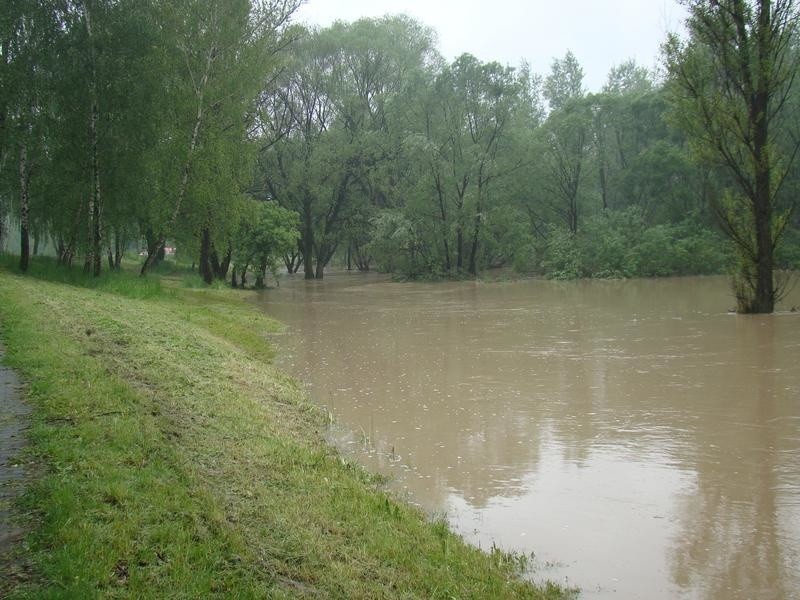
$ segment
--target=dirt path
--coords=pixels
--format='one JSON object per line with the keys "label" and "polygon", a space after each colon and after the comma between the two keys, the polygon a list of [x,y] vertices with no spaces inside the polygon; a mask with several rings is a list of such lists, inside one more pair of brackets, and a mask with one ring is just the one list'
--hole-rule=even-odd
{"label": "dirt path", "polygon": [[[26,473],[24,464],[18,461],[20,452],[26,444],[25,432],[29,424],[30,408],[23,402],[21,381],[12,370],[0,364],[0,573],[2,573],[4,557],[17,541],[21,539],[23,531],[13,522],[11,508],[15,497],[21,492]],[[0,362],[4,355],[4,349],[0,345]]]}

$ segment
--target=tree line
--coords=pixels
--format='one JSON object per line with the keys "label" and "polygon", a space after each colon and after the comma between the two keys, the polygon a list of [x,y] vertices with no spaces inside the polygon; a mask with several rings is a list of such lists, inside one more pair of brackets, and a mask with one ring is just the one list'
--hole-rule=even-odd
{"label": "tree line", "polygon": [[10,10],[0,17],[0,204],[20,225],[22,270],[30,254],[29,239],[51,239],[59,261],[68,266],[79,257],[88,271],[99,273],[106,256],[109,268],[118,268],[126,247],[143,247],[142,274],[156,264],[169,240],[196,263],[206,282],[231,277],[235,286],[253,271],[258,283],[279,265],[318,280],[333,259],[360,270],[378,269],[414,278],[472,276],[495,266],[561,278],[655,276],[720,272],[732,268],[741,312],[771,312],[783,289],[779,269],[800,266],[799,224],[792,212],[797,188],[797,13],[792,0],[688,0],[687,35],[666,40],[664,72],[658,76],[630,60],[612,69],[601,92],[587,93],[582,68],[571,52],[553,61],[549,74],[537,75],[525,64],[515,68],[464,54],[449,62],[438,53],[435,31],[406,16],[390,16],[314,29],[291,23],[300,0],[41,0],[35,3],[10,0]]}
{"label": "tree line", "polygon": [[[289,20],[300,0],[36,0],[9,0],[0,18],[0,152],[2,209],[17,216],[21,233],[21,269],[26,270],[30,253],[29,238],[51,240],[59,263],[69,267],[79,258],[87,270],[98,276],[107,257],[109,269],[119,269],[124,251],[131,245],[144,248],[143,275],[162,257],[168,239],[183,248],[192,247],[206,279],[227,270],[233,261],[263,265],[263,258],[248,251],[252,243],[241,233],[259,229],[264,209],[247,194],[255,155],[251,133],[254,126],[253,100],[269,77],[278,70],[282,52],[293,40],[288,34]],[[291,227],[294,215],[273,210],[269,213]]]}

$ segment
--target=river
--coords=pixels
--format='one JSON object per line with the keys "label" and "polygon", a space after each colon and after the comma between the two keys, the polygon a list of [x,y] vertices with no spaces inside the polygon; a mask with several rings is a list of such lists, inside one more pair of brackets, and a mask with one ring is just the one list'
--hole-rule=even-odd
{"label": "river", "polygon": [[[800,598],[800,314],[785,310],[769,316],[739,316],[726,311],[733,303],[726,278],[572,282],[525,281],[508,283],[394,283],[379,275],[339,273],[317,283],[288,277],[262,295],[263,308],[288,327],[276,340],[281,352],[278,363],[307,385],[311,397],[335,417],[337,443],[370,469],[391,475],[397,492],[432,513],[443,515],[469,542],[534,554],[534,577],[581,587],[583,598],[711,599]],[[800,305],[797,289],[783,305]]]}

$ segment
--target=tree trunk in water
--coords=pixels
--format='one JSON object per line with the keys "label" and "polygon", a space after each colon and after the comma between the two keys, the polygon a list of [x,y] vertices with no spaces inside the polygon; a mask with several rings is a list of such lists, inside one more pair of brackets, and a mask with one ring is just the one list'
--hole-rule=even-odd
{"label": "tree trunk in water", "polygon": [[361,272],[366,272],[370,271],[370,267],[371,257],[368,253],[363,252],[361,247],[358,246],[358,244],[354,244],[355,261],[357,269]]}
{"label": "tree trunk in water", "polygon": [[[766,76],[762,73],[758,78],[756,91],[752,101],[750,118],[754,126],[754,142],[756,171],[755,176],[754,222],[755,221],[757,254],[756,261],[756,283],[755,296],[750,312],[757,313],[773,313],[775,303],[775,293],[773,273],[774,267],[774,244],[772,227],[771,152],[769,145],[769,104],[770,92],[767,88]],[[768,44],[772,35],[772,16],[769,3],[762,0],[759,15],[758,34],[758,53],[762,70],[767,68],[763,64],[769,54]]]}
{"label": "tree trunk in water", "polygon": [[299,249],[298,251],[285,254],[283,258],[286,266],[287,272],[290,274],[295,274],[303,264],[301,250]]}
{"label": "tree trunk in water", "polygon": [[338,246],[338,244],[333,244],[332,246],[326,243],[320,245],[315,248],[316,254],[316,264],[315,279],[323,280],[324,276],[324,269],[333,257]]}
{"label": "tree trunk in water", "polygon": [[21,237],[20,242],[21,246],[19,267],[22,272],[27,272],[30,260],[29,221],[29,196],[28,188],[29,178],[27,160],[27,147],[23,144],[20,149],[19,164],[20,204],[20,233]]}
{"label": "tree trunk in water", "polygon": [[210,232],[208,228],[203,228],[201,235],[201,243],[199,261],[199,267],[200,273],[205,283],[210,285],[213,282],[214,276],[210,260],[211,246]]}
{"label": "tree trunk in water", "polygon": [[444,192],[439,175],[437,174],[435,178],[442,228],[442,238],[445,261],[445,272],[449,273],[452,267],[451,262],[450,250],[448,241],[449,229],[447,214],[447,209],[445,199]]}
{"label": "tree trunk in water", "polygon": [[310,203],[306,202],[304,209],[304,220],[303,249],[304,275],[306,280],[315,279],[313,264],[314,242],[313,225]]}
{"label": "tree trunk in water", "polygon": [[457,247],[457,257],[456,266],[457,272],[461,273],[463,266],[463,229],[460,223],[457,228],[457,237],[456,241]]}

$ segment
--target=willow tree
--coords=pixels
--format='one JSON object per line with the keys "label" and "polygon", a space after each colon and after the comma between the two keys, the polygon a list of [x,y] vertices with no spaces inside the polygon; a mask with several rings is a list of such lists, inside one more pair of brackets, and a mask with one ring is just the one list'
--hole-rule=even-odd
{"label": "willow tree", "polygon": [[779,211],[782,187],[798,150],[797,130],[788,115],[789,101],[798,66],[796,46],[797,14],[794,0],[683,0],[689,11],[687,41],[672,35],[666,46],[675,120],[686,130],[701,158],[725,168],[734,184],[715,205],[724,231],[738,249],[739,265],[734,281],[739,313],[771,313],[782,291],[775,281],[774,253],[788,221],[788,211]]}
{"label": "willow tree", "polygon": [[[301,219],[299,247],[306,279],[322,279],[326,266],[343,242],[351,248],[362,245],[373,207],[390,205],[402,172],[401,139],[407,125],[404,121],[406,100],[419,74],[434,57],[432,32],[408,17],[385,17],[380,19],[363,19],[351,24],[338,23],[327,29],[307,31],[297,28],[299,41],[293,48],[280,75],[266,85],[261,99],[259,119],[262,146],[260,176],[266,196],[297,212]],[[297,265],[293,257],[286,264],[291,269]]]}

